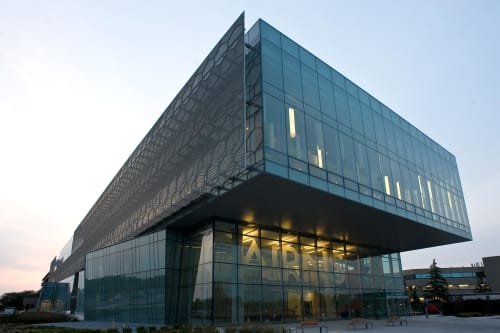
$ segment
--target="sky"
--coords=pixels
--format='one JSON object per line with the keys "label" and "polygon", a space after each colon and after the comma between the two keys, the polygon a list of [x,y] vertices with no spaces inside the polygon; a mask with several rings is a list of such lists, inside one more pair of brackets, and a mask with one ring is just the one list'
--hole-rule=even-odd
{"label": "sky", "polygon": [[63,1],[0,0],[0,293],[39,288],[41,279],[48,272],[50,260],[57,255],[91,207],[137,145],[215,44],[238,16],[245,10],[247,28],[262,18],[349,78],[453,153],[457,158],[474,241],[402,253],[403,269],[428,267],[434,258],[440,267],[467,266],[481,261],[483,257],[499,255],[500,216],[497,191],[500,186],[500,0],[337,1],[113,1],[109,0]]}

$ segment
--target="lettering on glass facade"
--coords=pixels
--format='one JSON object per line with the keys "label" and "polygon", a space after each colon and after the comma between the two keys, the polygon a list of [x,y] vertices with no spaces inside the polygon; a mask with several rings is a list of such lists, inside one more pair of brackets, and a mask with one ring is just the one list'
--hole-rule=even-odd
{"label": "lettering on glass facade", "polygon": [[[333,257],[333,255],[339,256],[339,252],[335,250],[323,249],[316,251],[315,247],[309,246],[300,253],[298,244],[277,241],[272,241],[270,257],[262,254],[262,250],[259,244],[259,238],[243,236],[242,243],[242,254],[240,263],[246,265],[261,265],[265,267],[274,267],[285,268],[283,275],[283,281],[285,282],[297,280],[299,275],[299,269],[306,270],[334,273],[334,280],[336,285],[344,285],[346,279],[344,274],[346,273],[345,265],[341,259]],[[275,280],[280,279],[280,273],[275,270],[266,270],[262,272],[262,280]],[[315,253],[319,253],[317,259]]]}

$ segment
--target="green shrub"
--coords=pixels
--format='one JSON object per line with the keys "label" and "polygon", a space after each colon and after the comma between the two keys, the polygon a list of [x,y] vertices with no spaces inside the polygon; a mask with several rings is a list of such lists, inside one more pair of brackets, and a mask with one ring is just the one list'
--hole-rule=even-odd
{"label": "green shrub", "polygon": [[69,316],[63,313],[41,312],[23,312],[7,316],[0,317],[0,324],[14,323],[21,324],[31,324],[44,323],[59,322],[72,321],[73,319]]}
{"label": "green shrub", "polygon": [[192,332],[192,328],[191,325],[181,324],[177,324],[175,325],[174,325],[173,329],[175,329],[179,330],[180,333],[190,333]]}
{"label": "green shrub", "polygon": [[157,331],[157,327],[155,326],[151,326],[148,328],[149,332],[150,333],[156,333]]}
{"label": "green shrub", "polygon": [[136,329],[137,333],[147,333],[147,331],[145,327],[143,326],[138,326]]}
{"label": "green shrub", "polygon": [[123,327],[122,332],[123,333],[132,333],[132,329],[129,327],[125,327],[127,326]]}
{"label": "green shrub", "polygon": [[217,333],[217,331],[215,327],[211,326],[205,326],[207,327],[203,327],[203,333]]}

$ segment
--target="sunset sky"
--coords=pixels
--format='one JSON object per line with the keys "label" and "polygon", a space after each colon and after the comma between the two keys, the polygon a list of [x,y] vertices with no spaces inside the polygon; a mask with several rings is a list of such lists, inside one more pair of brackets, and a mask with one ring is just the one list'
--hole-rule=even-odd
{"label": "sunset sky", "polygon": [[500,216],[496,191],[500,186],[500,1],[491,0],[465,1],[456,0],[426,1],[190,1],[48,1],[0,0],[0,293],[39,288],[41,278],[47,273],[51,259],[56,256],[107,185],[146,133],[211,49],[242,11],[246,11],[246,28],[250,27],[259,16],[345,75],[456,155],[462,182],[474,241],[402,254],[403,268],[428,267],[435,257],[439,266],[466,266],[481,261],[481,257],[499,255]]}

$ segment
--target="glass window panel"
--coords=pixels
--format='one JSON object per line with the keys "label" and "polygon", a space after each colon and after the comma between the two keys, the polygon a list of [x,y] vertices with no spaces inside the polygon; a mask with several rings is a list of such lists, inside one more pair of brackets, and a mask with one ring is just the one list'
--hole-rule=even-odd
{"label": "glass window panel", "polygon": [[260,236],[259,235],[259,227],[255,225],[251,224],[247,224],[249,225],[239,225],[238,228],[240,233],[244,235],[256,237]]}
{"label": "glass window panel", "polygon": [[316,59],[316,67],[319,74],[320,74],[329,80],[331,80],[331,75],[330,66],[329,66],[317,58]]}
{"label": "glass window panel", "polygon": [[374,150],[370,148],[366,149],[368,159],[368,163],[369,167],[371,184],[372,188],[373,188],[379,191],[384,191],[384,187],[382,178],[382,174],[380,166],[380,162],[378,153]]}
{"label": "glass window panel", "polygon": [[246,265],[260,265],[261,263],[260,241],[259,238],[243,235],[240,247],[241,251],[241,258],[240,262]]}
{"label": "glass window panel", "polygon": [[283,320],[283,286],[271,286],[263,285],[262,288],[262,298],[263,320],[266,322],[274,322]]}
{"label": "glass window panel", "polygon": [[351,95],[357,98],[358,98],[358,88],[353,82],[348,79],[346,79],[346,82],[347,92]]}
{"label": "glass window panel", "polygon": [[334,288],[321,288],[319,293],[320,301],[321,315],[320,320],[333,320],[337,319],[337,309],[336,292]]}
{"label": "glass window panel", "polygon": [[308,165],[307,163],[293,158],[289,158],[289,166],[290,168],[305,172],[308,172]]}
{"label": "glass window panel", "polygon": [[339,133],[340,142],[340,146],[343,171],[343,176],[352,180],[357,180],[356,173],[356,168],[354,152],[353,142],[351,138],[343,133]]}
{"label": "glass window panel", "polygon": [[[239,290],[239,295],[240,309],[242,309],[242,314],[243,318],[240,319],[240,322],[261,322],[261,301],[264,301],[263,296],[261,293],[261,285],[251,285],[241,284],[237,286]],[[271,300],[265,305],[273,304],[273,310],[276,305],[277,300],[272,297],[279,293],[273,292],[270,297],[268,296],[264,296],[266,300]],[[264,320],[272,320],[272,314],[264,312]],[[228,313],[235,313],[234,309],[227,309]],[[269,307],[264,306],[264,309],[269,309]]]}
{"label": "glass window panel", "polygon": [[384,126],[383,119],[381,115],[377,113],[372,113],[373,117],[377,142],[380,146],[385,147],[383,148],[387,147],[387,144],[385,136]]}
{"label": "glass window panel", "polygon": [[399,164],[396,162],[392,160],[390,160],[391,171],[392,175],[392,188],[394,192],[395,193],[391,193],[393,196],[400,200],[404,200],[404,189],[401,177]]}
{"label": "glass window panel", "polygon": [[359,87],[358,92],[360,101],[367,106],[370,106],[370,95],[362,89],[360,88]]}
{"label": "glass window panel", "polygon": [[403,200],[409,203],[412,203],[412,187],[410,175],[408,168],[402,167],[400,169],[401,173],[403,197]]}
{"label": "glass window panel", "polygon": [[398,126],[393,126],[394,132],[397,148],[397,152],[399,156],[403,158],[408,160],[407,151],[408,151],[405,145],[405,142],[403,132]]}
{"label": "glass window panel", "polygon": [[283,282],[285,285],[294,286],[300,286],[302,285],[302,281],[300,271],[299,269],[283,269]]}
{"label": "glass window panel", "polygon": [[285,321],[294,321],[302,319],[302,311],[301,292],[300,288],[285,288],[284,294],[285,306]]}
{"label": "glass window panel", "polygon": [[324,132],[325,146],[325,152],[326,166],[328,170],[333,172],[337,174],[342,174],[342,169],[340,148],[340,144],[337,131],[331,127],[324,125],[323,128]]}
{"label": "glass window panel", "polygon": [[367,149],[365,145],[359,142],[354,141],[356,152],[356,164],[357,168],[358,182],[366,186],[371,186],[369,167],[367,153]]}
{"label": "glass window panel", "polygon": [[299,57],[299,46],[293,41],[287,37],[283,35],[282,36],[282,40],[281,38],[282,46],[283,50],[287,52],[289,54],[293,56],[298,59]]}
{"label": "glass window panel", "polygon": [[238,282],[237,277],[237,266],[236,264],[214,263],[214,282],[219,283],[236,283]]}
{"label": "glass window panel", "polygon": [[396,153],[397,151],[396,140],[394,134],[393,125],[391,121],[386,118],[383,118],[384,129],[387,142],[387,146],[384,147],[388,149],[391,151]]}
{"label": "glass window panel", "polygon": [[234,237],[233,239],[233,234],[229,233],[221,232],[214,232],[214,242],[215,262],[224,262],[233,263],[236,256],[235,257],[236,249],[236,245]]}
{"label": "glass window panel", "polygon": [[385,156],[381,154],[379,154],[379,159],[382,177],[382,179],[384,187],[384,193],[387,195],[394,195],[394,193],[393,189],[391,185],[391,181],[393,178],[391,173],[390,164],[390,160]]}
{"label": "glass window panel", "polygon": [[320,103],[321,111],[325,114],[335,119],[336,117],[335,106],[333,94],[333,86],[332,82],[324,78],[320,75],[318,78],[319,84],[319,91]]}
{"label": "glass window panel", "polygon": [[304,246],[304,244],[301,248],[302,265],[302,269],[305,270],[317,270],[317,259],[316,248],[313,246]]}
{"label": "glass window panel", "polygon": [[362,117],[359,100],[349,95],[348,98],[349,107],[351,119],[351,123],[352,129],[356,131],[361,134],[363,134],[363,122]]}
{"label": "glass window panel", "polygon": [[302,101],[302,85],[300,65],[299,61],[286,53],[283,53],[283,70],[284,88],[286,93]]}
{"label": "glass window panel", "polygon": [[262,265],[264,266],[277,267],[281,267],[281,251],[280,244],[279,240],[271,240],[262,238],[262,245],[261,249],[262,255]]}
{"label": "glass window panel", "polygon": [[262,76],[263,80],[271,84],[280,89],[283,89],[283,83],[282,60],[281,49],[277,46],[269,42],[264,38],[261,43],[262,53]]}
{"label": "glass window panel", "polygon": [[303,293],[303,318],[306,320],[316,319],[320,317],[319,298],[319,293],[317,288],[304,288]]}
{"label": "glass window panel", "polygon": [[271,26],[265,22],[261,20],[260,23],[260,29],[262,36],[263,37],[267,39],[273,43],[278,46],[282,45],[281,44],[280,39],[281,41],[281,36],[280,32],[275,29]]}
{"label": "glass window panel", "polygon": [[361,276],[362,275],[350,273],[352,274],[347,274],[349,288],[355,288],[357,289],[362,287],[361,280]]}
{"label": "glass window panel", "polygon": [[344,89],[345,89],[345,77],[334,69],[332,68],[331,70],[333,82],[340,87]]}
{"label": "glass window panel", "polygon": [[289,106],[288,109],[287,115],[288,133],[287,137],[288,145],[288,154],[293,157],[303,160],[307,160],[306,135],[304,113],[294,108]]}
{"label": "glass window panel", "polygon": [[[327,248],[320,248],[318,247],[317,253],[318,269],[319,271],[328,272],[333,272],[333,265],[331,249]],[[320,241],[318,241],[318,246],[320,246]]]}
{"label": "glass window panel", "polygon": [[337,117],[338,118],[339,122],[346,126],[350,127],[351,126],[348,106],[347,99],[347,95],[344,89],[339,88],[341,87],[335,86],[334,88],[335,106]]}
{"label": "glass window panel", "polygon": [[303,94],[304,102],[310,105],[319,110],[320,109],[319,92],[317,73],[313,70],[306,66],[302,65],[301,67],[302,73],[302,80]]}
{"label": "glass window panel", "polygon": [[282,285],[283,283],[282,273],[282,269],[280,268],[262,267],[262,284],[271,284]]}
{"label": "glass window panel", "polygon": [[301,258],[298,244],[292,243],[282,242],[282,254],[283,266],[284,268],[288,268],[299,269],[300,267],[301,262]]}
{"label": "glass window panel", "polygon": [[362,104],[361,105],[361,110],[363,125],[364,133],[366,137],[374,141],[376,141],[376,137],[375,130],[373,122],[372,110],[368,107]]}
{"label": "glass window panel", "polygon": [[260,266],[255,266],[239,265],[238,270],[238,281],[240,281],[253,284],[261,284],[261,276],[262,272]]}
{"label": "glass window panel", "polygon": [[317,287],[319,286],[318,281],[318,273],[317,271],[303,270],[302,273],[303,285],[306,286],[312,286]]}
{"label": "glass window panel", "polygon": [[286,143],[286,119],[284,103],[276,98],[263,93],[264,107],[264,120],[266,125],[264,127],[264,137],[265,145],[268,147],[279,151],[285,153],[287,152]]}
{"label": "glass window panel", "polygon": [[325,149],[324,145],[323,136],[322,125],[320,121],[310,116],[306,116],[306,129],[307,135],[308,153],[308,157],[309,163],[314,165],[322,169],[326,167],[325,158]]}
{"label": "glass window panel", "polygon": [[319,280],[320,286],[325,287],[331,287],[335,285],[334,276],[334,274],[333,273],[325,272],[319,272]]}
{"label": "glass window panel", "polygon": [[305,64],[311,68],[315,70],[316,68],[316,63],[314,55],[313,55],[305,49],[301,47],[299,47],[300,53],[300,58],[301,62]]}

